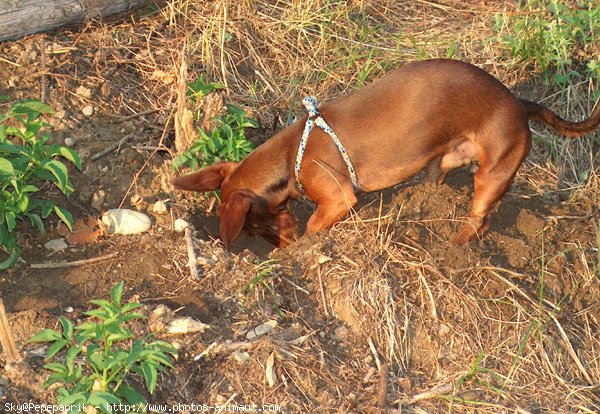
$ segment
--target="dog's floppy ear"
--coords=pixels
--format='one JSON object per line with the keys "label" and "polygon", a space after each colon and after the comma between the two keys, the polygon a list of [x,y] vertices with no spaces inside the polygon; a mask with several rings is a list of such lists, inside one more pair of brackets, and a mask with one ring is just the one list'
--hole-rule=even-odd
{"label": "dog's floppy ear", "polygon": [[212,191],[220,188],[223,181],[238,164],[234,162],[221,162],[204,168],[196,172],[175,178],[173,181],[173,185],[180,190],[204,192],[207,191]]}
{"label": "dog's floppy ear", "polygon": [[230,248],[233,242],[238,236],[242,229],[245,221],[246,215],[250,208],[256,196],[249,191],[237,190],[232,193],[225,204],[221,206],[220,213],[220,237],[228,249]]}

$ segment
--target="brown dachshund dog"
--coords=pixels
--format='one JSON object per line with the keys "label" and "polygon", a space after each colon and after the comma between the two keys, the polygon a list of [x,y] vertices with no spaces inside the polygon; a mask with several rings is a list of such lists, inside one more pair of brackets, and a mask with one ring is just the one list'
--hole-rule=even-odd
{"label": "brown dachshund dog", "polygon": [[[317,204],[316,210],[307,223],[306,234],[328,228],[346,216],[357,201],[355,192],[369,192],[384,189],[408,179],[427,167],[426,178],[440,184],[451,169],[477,161],[479,166],[474,178],[474,195],[469,220],[453,241],[459,245],[475,239],[488,229],[492,212],[502,195],[508,190],[519,167],[531,148],[531,134],[528,124],[529,119],[538,119],[566,137],[577,137],[594,131],[600,123],[600,106],[598,102],[588,120],[578,122],[565,121],[540,104],[517,98],[499,81],[481,69],[460,61],[436,59],[411,63],[389,73],[362,89],[324,104],[319,111],[343,144],[356,172],[359,188],[353,188],[348,169],[336,145],[322,129],[315,127],[310,134],[305,150],[299,180],[306,196]],[[239,163],[223,162],[175,179],[174,184],[178,189],[203,192],[221,188],[220,223],[220,237],[228,249],[244,227],[252,234],[263,236],[275,245],[285,246],[296,238],[297,221],[289,208],[290,199],[301,197],[302,192],[296,182],[294,171],[295,160],[307,115],[301,120],[281,131],[256,149]]]}

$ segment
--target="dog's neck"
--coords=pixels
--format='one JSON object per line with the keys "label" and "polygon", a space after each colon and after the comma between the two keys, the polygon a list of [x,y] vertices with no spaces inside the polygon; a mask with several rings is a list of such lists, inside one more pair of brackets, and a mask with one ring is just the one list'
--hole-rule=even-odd
{"label": "dog's neck", "polygon": [[[293,174],[293,160],[289,154],[295,155],[302,131],[302,126],[299,122],[285,128],[257,148],[240,163],[229,179],[231,189],[245,189],[253,191],[256,195],[267,199],[273,207],[285,202],[290,198],[298,198],[302,195],[297,188]],[[260,159],[260,163],[254,161]]]}

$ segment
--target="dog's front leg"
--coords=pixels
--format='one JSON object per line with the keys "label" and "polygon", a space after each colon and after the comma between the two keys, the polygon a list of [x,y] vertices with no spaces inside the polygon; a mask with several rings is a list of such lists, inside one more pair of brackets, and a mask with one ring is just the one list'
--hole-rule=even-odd
{"label": "dog's front leg", "polygon": [[346,197],[321,199],[321,200],[317,202],[317,208],[314,214],[310,218],[308,222],[305,234],[310,234],[330,227],[337,222],[345,217],[349,212],[352,207],[356,204],[357,200],[354,193],[344,195]]}

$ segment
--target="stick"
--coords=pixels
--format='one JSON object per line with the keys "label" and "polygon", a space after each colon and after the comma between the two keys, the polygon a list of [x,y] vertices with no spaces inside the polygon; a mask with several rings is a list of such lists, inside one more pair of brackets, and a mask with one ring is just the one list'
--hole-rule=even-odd
{"label": "stick", "polygon": [[425,392],[417,394],[411,397],[404,399],[395,400],[394,404],[411,405],[417,402],[430,399],[435,398],[439,396],[449,394],[453,392],[454,388],[454,384],[445,384]]}
{"label": "stick", "polygon": [[104,156],[119,148],[124,144],[132,137],[137,134],[141,132],[141,130],[139,130],[134,133],[127,135],[117,142],[112,144],[103,150],[99,152],[91,157],[89,158],[93,161],[95,161]]}
{"label": "stick", "polygon": [[389,369],[389,363],[386,362],[382,364],[379,374],[378,393],[377,398],[379,407],[383,409],[387,406],[388,379]]}
{"label": "stick", "polygon": [[48,269],[57,268],[72,267],[84,265],[106,260],[116,257],[120,253],[117,252],[93,258],[78,260],[70,262],[47,262],[36,264],[32,264],[29,266],[33,269]]}
{"label": "stick", "polygon": [[47,78],[46,51],[45,40],[46,39],[42,38],[41,43],[41,63],[42,67],[41,88],[41,100],[43,103],[47,103],[48,94],[47,93]]}
{"label": "stick", "polygon": [[0,342],[8,363],[21,361],[21,359],[16,346],[8,320],[2,298],[0,298]]}
{"label": "stick", "polygon": [[196,261],[197,259],[194,250],[192,235],[192,232],[189,224],[184,230],[184,235],[186,242],[188,257],[188,265],[190,270],[190,274],[193,279],[199,279],[198,269],[197,268]]}
{"label": "stick", "polygon": [[125,122],[136,118],[155,113],[160,111],[162,109],[151,109],[144,111],[125,116],[121,115],[111,114],[107,114],[112,117],[117,118],[118,122]]}

